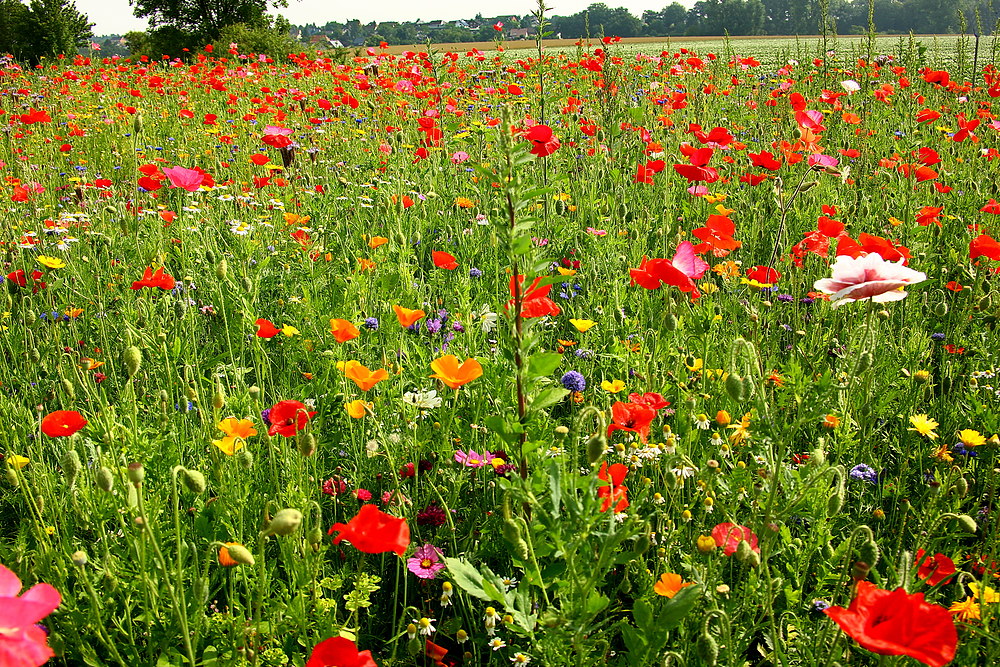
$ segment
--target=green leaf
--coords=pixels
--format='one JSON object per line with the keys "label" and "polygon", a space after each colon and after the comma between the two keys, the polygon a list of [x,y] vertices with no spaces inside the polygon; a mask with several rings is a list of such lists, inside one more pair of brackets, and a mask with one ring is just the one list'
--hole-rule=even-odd
{"label": "green leaf", "polygon": [[592,591],[587,599],[585,609],[586,613],[591,614],[597,614],[602,611],[608,606],[610,599],[597,591]]}
{"label": "green leaf", "polygon": [[525,254],[530,251],[531,245],[531,238],[527,235],[522,235],[513,239],[511,243],[511,253],[518,256]]}
{"label": "green leaf", "polygon": [[484,577],[482,581],[482,589],[489,598],[490,599],[502,605],[507,603],[503,594],[495,584],[487,578]]}
{"label": "green leaf", "polygon": [[657,629],[662,632],[672,630],[678,626],[701,598],[702,594],[702,585],[691,585],[683,588],[671,599],[664,604],[657,620]]}
{"label": "green leaf", "polygon": [[530,402],[529,410],[536,411],[544,409],[561,401],[571,392],[560,386],[558,387],[550,387],[543,390],[536,395]]}
{"label": "green leaf", "polygon": [[562,359],[562,355],[555,353],[536,353],[530,357],[528,364],[528,375],[536,377],[547,376],[553,373],[560,364]]}
{"label": "green leaf", "polygon": [[518,423],[513,423],[509,422],[499,415],[490,415],[484,419],[485,425],[503,441],[509,443],[513,443],[520,439],[520,434],[524,432],[523,426]]}
{"label": "green leaf", "polygon": [[549,468],[549,474],[550,496],[552,504],[552,515],[556,518],[560,518],[561,494],[561,474],[562,470],[561,465],[557,460],[553,459],[550,463]]}
{"label": "green leaf", "polygon": [[469,564],[456,558],[452,558],[446,557],[444,560],[456,584],[470,595],[486,601],[490,601],[494,600],[483,588],[483,577],[477,569]]}
{"label": "green leaf", "polygon": [[636,624],[642,630],[647,632],[653,629],[653,619],[652,608],[648,601],[644,600],[638,600],[634,603],[632,614]]}

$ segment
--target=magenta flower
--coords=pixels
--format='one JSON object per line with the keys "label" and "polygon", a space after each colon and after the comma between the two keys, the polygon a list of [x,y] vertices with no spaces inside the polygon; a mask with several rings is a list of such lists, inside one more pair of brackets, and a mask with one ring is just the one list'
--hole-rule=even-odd
{"label": "magenta flower", "polygon": [[466,467],[472,467],[477,468],[486,466],[492,461],[493,457],[489,451],[485,450],[481,455],[470,449],[467,453],[460,450],[456,451],[454,458],[456,462],[460,463]]}
{"label": "magenta flower", "polygon": [[418,577],[422,579],[434,579],[438,573],[447,566],[441,561],[443,554],[438,548],[428,543],[417,549],[413,556],[407,560],[407,566],[410,571]]}
{"label": "magenta flower", "polygon": [[879,253],[871,253],[862,257],[839,256],[832,267],[833,277],[814,282],[814,289],[830,295],[831,306],[835,308],[846,303],[861,300],[870,299],[874,302],[886,302],[902,300],[908,294],[901,288],[927,280],[926,274],[904,267],[902,259],[899,263],[886,261]]}
{"label": "magenta flower", "polygon": [[0,564],[0,665],[7,667],[39,667],[55,654],[47,644],[47,633],[36,624],[58,607],[62,600],[59,592],[49,584],[41,583],[34,586],[18,598],[22,585],[18,577],[4,566]]}
{"label": "magenta flower", "polygon": [[161,170],[167,177],[171,183],[171,187],[183,189],[190,192],[197,191],[200,187],[204,180],[204,174],[194,169],[189,169],[179,166],[171,168],[165,168]]}

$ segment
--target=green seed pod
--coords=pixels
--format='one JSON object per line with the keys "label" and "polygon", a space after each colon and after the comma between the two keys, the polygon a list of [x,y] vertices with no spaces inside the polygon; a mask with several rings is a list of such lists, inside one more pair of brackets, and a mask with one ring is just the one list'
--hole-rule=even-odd
{"label": "green seed pod", "polygon": [[698,656],[701,662],[709,667],[713,667],[717,664],[719,653],[719,647],[717,642],[711,635],[706,632],[702,632],[697,639],[695,648]]}
{"label": "green seed pod", "polygon": [[75,387],[69,379],[63,378],[60,383],[63,390],[71,401],[75,399]]}
{"label": "green seed pod", "polygon": [[7,467],[5,471],[6,478],[8,483],[15,488],[19,487],[19,478],[16,470],[11,467]]}
{"label": "green seed pod", "polygon": [[255,560],[251,552],[244,546],[237,544],[233,544],[226,547],[231,558],[238,563],[251,566],[255,564]]}
{"label": "green seed pod", "polygon": [[969,484],[967,480],[963,477],[959,477],[956,481],[955,486],[955,492],[960,498],[964,498],[967,494],[969,489]]}
{"label": "green seed pod", "polygon": [[70,489],[74,487],[77,478],[82,469],[82,464],[78,453],[74,450],[70,449],[65,452],[61,458],[60,463]]}
{"label": "green seed pod", "polygon": [[606,434],[603,432],[599,432],[592,435],[587,441],[586,450],[588,461],[593,466],[601,460],[608,446]]}
{"label": "green seed pod", "polygon": [[254,461],[252,453],[248,449],[244,448],[237,453],[236,458],[241,468],[248,470],[252,469]]}
{"label": "green seed pod", "polygon": [[971,534],[975,534],[978,530],[978,526],[975,520],[970,515],[965,514],[958,516],[958,522],[960,527],[965,531]]}
{"label": "green seed pod", "polygon": [[665,317],[663,322],[665,330],[671,331],[675,331],[678,327],[679,323],[677,317],[672,313],[668,313]]}
{"label": "green seed pod", "polygon": [[205,252],[205,258],[209,264],[215,264],[216,260],[216,256],[213,250],[209,248]]}
{"label": "green seed pod", "polygon": [[215,388],[212,399],[213,409],[220,410],[224,407],[226,398],[224,386],[222,385],[221,381],[216,381]]}
{"label": "green seed pod", "polygon": [[747,393],[746,384],[742,377],[735,373],[730,373],[725,380],[725,388],[728,395],[733,401],[740,403],[744,402],[747,398]]}
{"label": "green seed pod", "polygon": [[248,388],[248,392],[249,396],[252,401],[259,401],[261,392],[260,388],[256,386],[252,386]]}
{"label": "green seed pod", "polygon": [[870,351],[864,351],[859,356],[856,368],[856,373],[860,374],[866,371],[872,366],[874,358]]}
{"label": "green seed pod", "polygon": [[199,494],[205,491],[207,483],[204,475],[198,471],[184,469],[181,473],[182,482],[187,489],[192,493]]}
{"label": "green seed pod", "polygon": [[124,352],[123,359],[129,378],[134,377],[140,369],[142,361],[142,354],[138,347],[134,346],[129,346]]}
{"label": "green seed pod", "polygon": [[940,317],[945,317],[948,312],[948,305],[944,301],[940,301],[935,304],[932,311],[935,316]]}
{"label": "green seed pod", "polygon": [[269,523],[264,532],[264,537],[272,535],[286,536],[291,534],[297,530],[301,523],[303,517],[301,512],[295,509],[287,508],[279,511]]}
{"label": "green seed pod", "polygon": [[226,280],[228,273],[228,262],[224,257],[219,263],[216,268],[216,275],[219,280]]}
{"label": "green seed pod", "polygon": [[103,466],[96,472],[96,483],[99,489],[109,493],[114,489],[114,479],[112,471],[108,468]]}

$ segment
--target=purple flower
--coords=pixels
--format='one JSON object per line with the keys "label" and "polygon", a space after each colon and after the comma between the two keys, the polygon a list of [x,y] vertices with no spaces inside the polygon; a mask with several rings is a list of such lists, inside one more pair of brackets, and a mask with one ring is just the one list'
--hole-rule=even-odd
{"label": "purple flower", "polygon": [[369,317],[364,320],[364,326],[369,330],[377,330],[379,327],[379,320],[374,317]]}
{"label": "purple flower", "polygon": [[476,468],[483,467],[490,464],[493,456],[489,451],[485,450],[481,455],[471,449],[467,452],[460,450],[456,451],[454,458],[456,462],[460,463],[466,467],[472,467]]}
{"label": "purple flower", "polygon": [[484,274],[479,268],[472,267],[469,271],[469,278],[479,278]]}
{"label": "purple flower", "polygon": [[436,334],[441,330],[442,326],[442,321],[439,319],[429,319],[426,323],[426,329],[429,334]]}
{"label": "purple flower", "polygon": [[269,416],[271,412],[271,408],[265,408],[261,413],[261,417],[264,425],[268,426],[272,426]]}
{"label": "purple flower", "polygon": [[446,566],[441,560],[443,554],[441,550],[430,544],[425,544],[424,546],[417,549],[413,556],[407,560],[407,566],[410,571],[418,577],[422,579],[434,579],[439,571],[444,570]]}
{"label": "purple flower", "polygon": [[583,375],[577,371],[571,370],[562,376],[561,381],[564,388],[570,391],[577,392],[583,392],[586,388],[586,381]]}
{"label": "purple flower", "polygon": [[877,483],[878,475],[874,468],[865,464],[858,464],[850,470],[849,475],[852,479],[861,480],[873,485]]}

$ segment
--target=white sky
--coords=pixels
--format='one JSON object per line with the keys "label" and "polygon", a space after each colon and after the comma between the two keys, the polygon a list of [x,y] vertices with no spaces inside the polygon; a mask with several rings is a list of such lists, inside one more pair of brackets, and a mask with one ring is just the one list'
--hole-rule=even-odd
{"label": "white sky", "polygon": [[[472,3],[461,0],[426,0],[419,2],[404,0],[385,0],[357,5],[349,3],[333,3],[328,0],[289,0],[289,6],[279,12],[295,25],[310,23],[322,25],[329,21],[344,21],[357,18],[363,22],[398,20],[452,20],[462,18],[471,18],[480,13],[487,17],[505,14],[523,15],[531,12],[538,4],[530,0],[482,0]],[[146,22],[134,17],[128,0],[75,0],[76,7],[88,16],[91,22],[95,24],[94,35],[118,34],[147,28]],[[610,8],[624,6],[637,16],[647,9],[660,10],[674,0],[603,0]],[[582,10],[597,0],[547,0],[555,5],[549,15],[569,15]],[[691,0],[681,0],[685,6],[692,4]]]}

